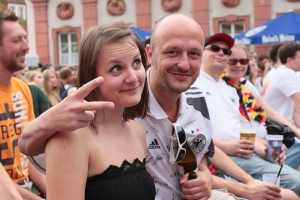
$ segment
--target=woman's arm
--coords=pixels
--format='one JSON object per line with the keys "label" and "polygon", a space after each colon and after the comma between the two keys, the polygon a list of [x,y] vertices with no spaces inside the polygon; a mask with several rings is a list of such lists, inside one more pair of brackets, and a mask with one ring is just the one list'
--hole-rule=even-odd
{"label": "woman's arm", "polygon": [[257,102],[257,104],[263,108],[265,110],[267,117],[273,120],[281,123],[286,125],[290,127],[291,129],[299,139],[300,137],[300,133],[298,129],[289,122],[282,116],[270,107],[265,101],[262,97],[261,95],[260,95],[255,98]]}
{"label": "woman's arm", "polygon": [[88,174],[89,156],[89,152],[87,142],[86,134],[81,131],[82,129],[76,131],[68,133],[58,133],[53,136],[49,140],[46,145],[46,157],[47,189],[47,200],[70,200],[68,199],[77,200],[84,200],[85,196],[85,187]]}
{"label": "woman's arm", "polygon": [[44,194],[46,194],[46,176],[40,172],[30,163],[29,164],[29,177],[30,181],[32,181],[39,190]]}

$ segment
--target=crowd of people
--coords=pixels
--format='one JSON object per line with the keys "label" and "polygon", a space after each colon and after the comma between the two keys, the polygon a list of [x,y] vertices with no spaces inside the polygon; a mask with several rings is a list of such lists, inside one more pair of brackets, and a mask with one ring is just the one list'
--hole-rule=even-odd
{"label": "crowd of people", "polygon": [[[300,143],[296,142],[288,147],[282,144],[282,152],[278,157],[278,164],[267,162],[266,151],[267,146],[265,121],[268,118],[288,126],[294,133],[296,138],[300,138],[300,87],[300,82],[296,72],[300,70],[300,44],[293,42],[272,45],[268,55],[257,56],[249,52],[247,47],[234,41],[229,35],[221,33],[206,37],[200,25],[193,19],[182,14],[173,14],[164,17],[155,24],[149,44],[143,44],[133,32],[124,23],[115,23],[91,28],[85,32],[81,42],[78,67],[55,67],[49,64],[34,69],[24,66],[25,56],[29,49],[26,33],[13,12],[9,11],[0,11],[0,124],[1,128],[0,151],[0,194],[7,199],[79,199],[131,199],[174,199],[229,199],[278,199],[299,200],[300,190]],[[189,180],[188,173],[181,178],[178,165],[170,162],[171,140],[173,134],[178,134],[174,127],[178,126],[184,131],[185,137],[180,137],[180,144],[188,143],[197,160],[196,178]],[[239,129],[246,126],[256,128],[256,141],[240,140]],[[280,170],[280,187],[273,184],[261,182],[263,174],[277,174]]]}

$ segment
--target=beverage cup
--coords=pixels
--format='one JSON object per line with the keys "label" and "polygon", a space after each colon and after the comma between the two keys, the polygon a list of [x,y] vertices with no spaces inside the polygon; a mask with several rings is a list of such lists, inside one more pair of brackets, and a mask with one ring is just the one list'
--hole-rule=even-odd
{"label": "beverage cup", "polygon": [[268,183],[276,185],[279,187],[280,187],[280,176],[277,177],[277,174],[263,174],[263,181],[264,183]]}
{"label": "beverage cup", "polygon": [[279,164],[279,155],[280,155],[282,151],[281,149],[282,147],[283,135],[268,135],[266,136],[267,142],[267,157],[268,161],[275,164]]}
{"label": "beverage cup", "polygon": [[254,143],[255,142],[256,130],[255,128],[251,127],[242,127],[238,130],[240,130],[240,140],[250,140]]}

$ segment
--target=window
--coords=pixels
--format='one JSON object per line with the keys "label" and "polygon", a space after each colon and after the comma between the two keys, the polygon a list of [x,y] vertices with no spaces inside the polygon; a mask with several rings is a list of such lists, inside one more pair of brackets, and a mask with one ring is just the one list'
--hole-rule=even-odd
{"label": "window", "polygon": [[8,9],[14,12],[15,12],[16,16],[17,16],[25,20],[26,20],[26,6],[24,5],[19,4],[15,4],[9,3],[8,5]]}
{"label": "window", "polygon": [[244,32],[244,21],[237,21],[233,22],[221,22],[220,25],[220,31],[221,33],[225,33],[231,36],[231,37],[235,37],[235,36],[240,34],[240,33]]}
{"label": "window", "polygon": [[73,32],[69,33],[59,33],[59,61],[60,65],[64,66],[65,65],[77,65],[78,63],[78,48],[77,33]]}

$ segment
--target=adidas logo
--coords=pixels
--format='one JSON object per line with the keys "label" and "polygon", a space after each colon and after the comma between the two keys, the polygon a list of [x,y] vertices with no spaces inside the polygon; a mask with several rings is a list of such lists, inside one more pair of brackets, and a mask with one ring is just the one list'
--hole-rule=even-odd
{"label": "adidas logo", "polygon": [[148,149],[160,149],[160,145],[158,144],[157,139],[155,139],[149,144]]}

